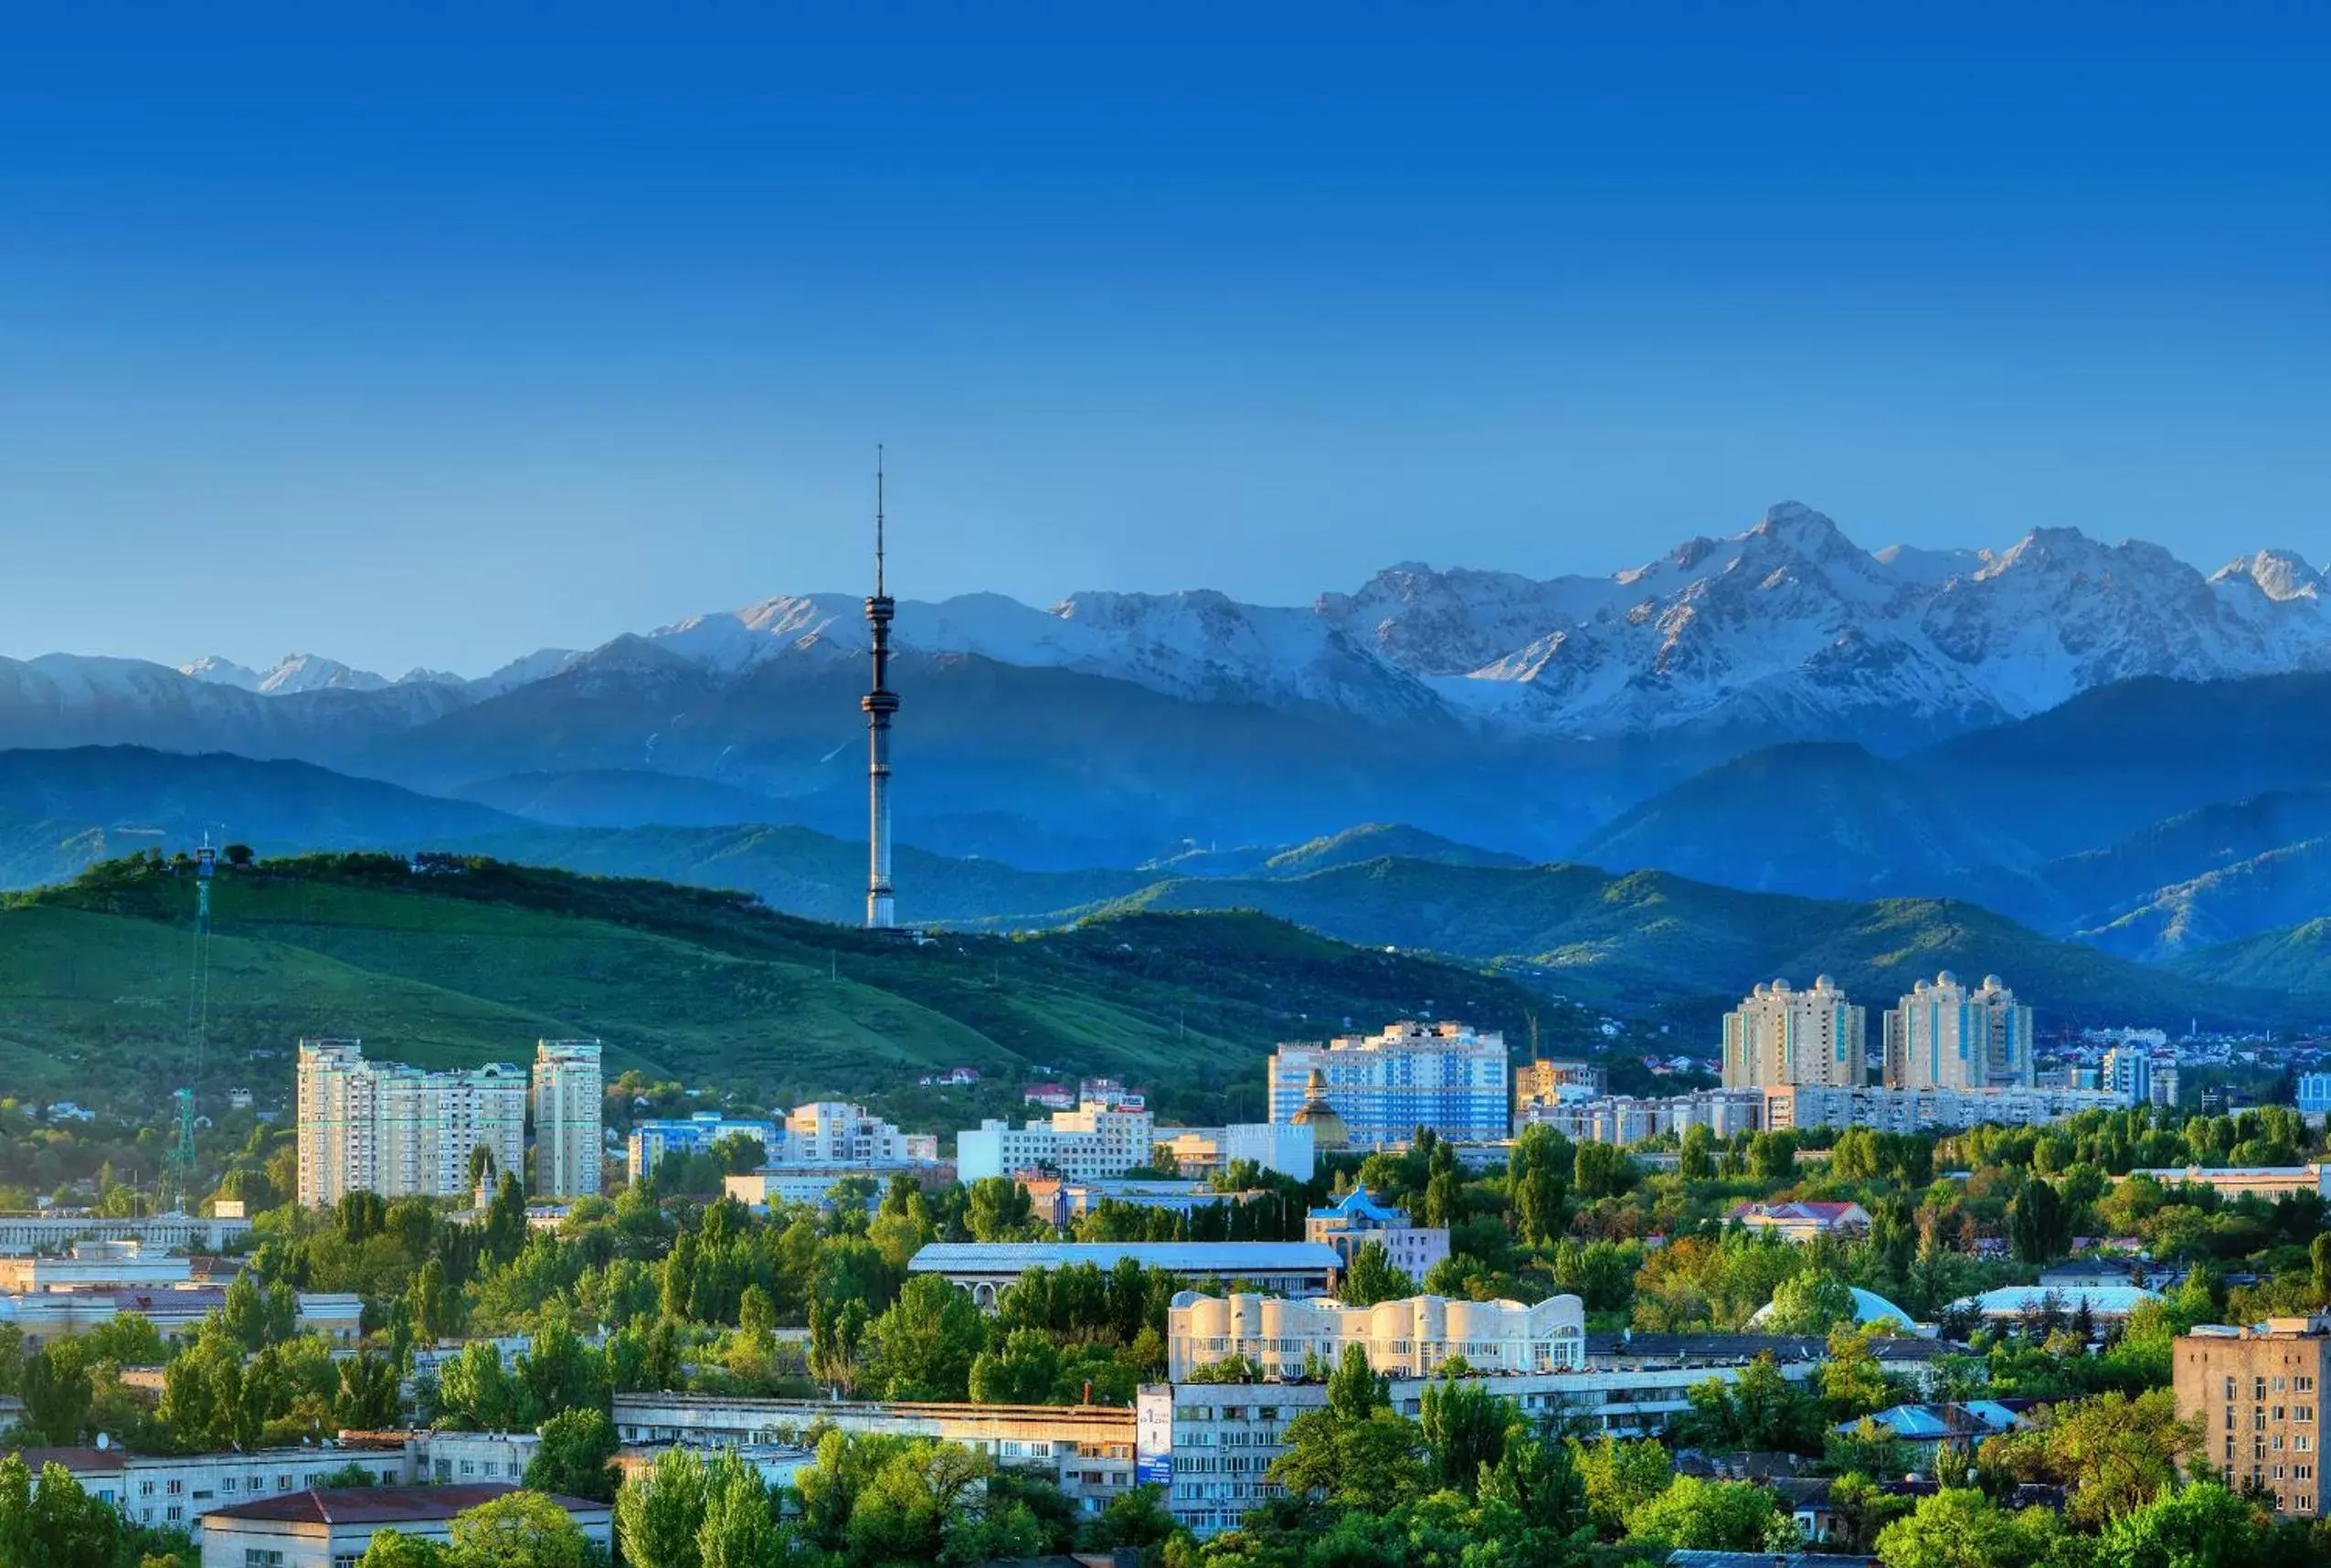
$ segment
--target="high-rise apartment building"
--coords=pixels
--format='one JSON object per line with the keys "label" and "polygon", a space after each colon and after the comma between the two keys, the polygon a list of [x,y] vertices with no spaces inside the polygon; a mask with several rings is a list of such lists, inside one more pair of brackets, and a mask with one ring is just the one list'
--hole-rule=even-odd
{"label": "high-rise apartment building", "polygon": [[533,1187],[537,1195],[558,1198],[597,1195],[602,1192],[602,1086],[601,1044],[598,1040],[539,1041],[532,1075],[535,1166]]}
{"label": "high-rise apartment building", "polygon": [[1510,1136],[1510,1083],[1507,1049],[1500,1033],[1478,1033],[1463,1023],[1402,1021],[1374,1035],[1338,1037],[1322,1044],[1281,1044],[1272,1059],[1268,1086],[1270,1122],[1286,1125],[1305,1108],[1310,1075],[1320,1075],[1322,1097],[1342,1121],[1348,1147],[1367,1150],[1408,1143],[1422,1127],[1455,1142],[1494,1142]]}
{"label": "high-rise apartment building", "polygon": [[2177,1413],[2185,1420],[2201,1419],[2205,1445],[2199,1456],[2231,1488],[2260,1487],[2273,1493],[2278,1516],[2319,1519],[2325,1512],[2317,1466],[2321,1462],[2323,1425],[2320,1401],[2331,1380],[2331,1316],[2271,1318],[2254,1327],[2203,1326],[2176,1340],[2172,1380]]}
{"label": "high-rise apartment building", "polygon": [[2132,1104],[2176,1107],[2178,1096],[2177,1062],[2172,1055],[2156,1054],[2153,1048],[2142,1044],[2116,1045],[2103,1053],[2099,1076],[2101,1087],[2124,1095]]}
{"label": "high-rise apartment building", "polygon": [[1795,990],[1785,979],[1760,985],[1722,1020],[1722,1083],[1725,1088],[1764,1087],[1785,1085],[1857,1086],[1867,1082],[1865,1009],[1851,1003],[1829,976],[1822,975],[1809,990]]}
{"label": "high-rise apartment building", "polygon": [[1896,1088],[1985,1088],[2034,1086],[2037,1077],[2032,1009],[2017,1002],[2013,993],[1996,974],[1969,989],[1947,969],[1932,981],[1921,980],[1883,1020],[1884,1084]]}
{"label": "high-rise apartment building", "polygon": [[296,1100],[300,1202],[310,1205],[332,1204],[350,1192],[369,1191],[383,1197],[461,1195],[471,1192],[471,1151],[486,1149],[496,1176],[523,1172],[527,1078],[515,1065],[501,1064],[441,1072],[365,1060],[359,1040],[313,1040],[300,1044]]}

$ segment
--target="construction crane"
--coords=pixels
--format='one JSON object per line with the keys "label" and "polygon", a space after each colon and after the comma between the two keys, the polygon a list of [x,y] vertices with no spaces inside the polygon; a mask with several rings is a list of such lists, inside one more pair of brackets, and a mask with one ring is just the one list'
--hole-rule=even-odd
{"label": "construction crane", "polygon": [[170,1212],[186,1213],[196,1178],[195,1139],[195,1086],[203,1065],[207,1038],[212,890],[216,854],[206,833],[205,842],[195,853],[196,903],[188,995],[184,1081],[175,1092],[175,1136],[167,1161]]}

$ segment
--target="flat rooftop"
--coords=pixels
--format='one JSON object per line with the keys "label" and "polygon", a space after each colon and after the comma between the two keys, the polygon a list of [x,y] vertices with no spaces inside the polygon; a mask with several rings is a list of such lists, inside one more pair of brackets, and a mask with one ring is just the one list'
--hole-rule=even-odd
{"label": "flat rooftop", "polygon": [[920,1249],[908,1263],[913,1273],[1017,1273],[1034,1268],[1088,1263],[1106,1269],[1128,1259],[1149,1267],[1186,1275],[1236,1277],[1271,1272],[1338,1270],[1343,1266],[1340,1255],[1326,1244],[1270,1242],[1126,1243],[1032,1242],[1028,1243],[932,1243]]}
{"label": "flat rooftop", "polygon": [[[313,1489],[276,1495],[205,1512],[203,1520],[240,1520],[334,1525],[388,1525],[442,1521],[521,1489],[505,1482],[411,1487]],[[546,1494],[571,1514],[607,1513],[610,1505],[554,1494]]]}

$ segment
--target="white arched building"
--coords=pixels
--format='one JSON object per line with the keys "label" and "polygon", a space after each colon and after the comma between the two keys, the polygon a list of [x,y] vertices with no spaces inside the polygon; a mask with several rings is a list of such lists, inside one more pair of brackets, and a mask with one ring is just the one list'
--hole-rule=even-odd
{"label": "white arched building", "polygon": [[1372,1370],[1393,1376],[1427,1377],[1450,1358],[1461,1356],[1475,1372],[1488,1374],[1582,1371],[1585,1368],[1584,1316],[1581,1298],[1560,1294],[1531,1306],[1511,1300],[1475,1301],[1425,1295],[1364,1307],[1347,1307],[1331,1299],[1290,1299],[1243,1294],[1219,1298],[1185,1291],[1173,1298],[1169,1313],[1169,1378],[1179,1383],[1195,1369],[1239,1357],[1254,1364],[1266,1381],[1300,1378],[1310,1356],[1333,1366],[1352,1343],[1364,1347]]}

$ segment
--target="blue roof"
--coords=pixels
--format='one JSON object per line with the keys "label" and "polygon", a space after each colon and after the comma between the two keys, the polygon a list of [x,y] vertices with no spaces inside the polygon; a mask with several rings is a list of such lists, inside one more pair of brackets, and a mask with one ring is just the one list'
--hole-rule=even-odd
{"label": "blue roof", "polygon": [[[1976,1400],[1946,1404],[1902,1404],[1875,1413],[1868,1419],[1892,1431],[1898,1437],[1912,1441],[1933,1441],[2004,1432],[2016,1425],[2019,1418],[2014,1411],[1997,1401]],[[1832,1429],[1841,1433],[1853,1431],[1859,1421],[1839,1423]]]}
{"label": "blue roof", "polygon": [[[1860,1325],[1891,1320],[1906,1331],[1915,1331],[1916,1325],[1905,1311],[1889,1300],[1875,1293],[1857,1287],[1849,1287],[1854,1303],[1856,1322]],[[1752,1326],[1768,1319],[1773,1306],[1769,1303],[1751,1316],[1749,1322]]]}
{"label": "blue roof", "polygon": [[1055,1268],[1073,1264],[1091,1264],[1106,1269],[1128,1257],[1146,1266],[1185,1275],[1233,1277],[1274,1272],[1336,1270],[1342,1266],[1341,1255],[1325,1244],[1271,1242],[1086,1243],[1065,1242],[980,1243],[928,1243],[909,1260],[911,1273],[1017,1273],[1038,1267]]}
{"label": "blue roof", "polygon": [[633,1130],[663,1133],[682,1132],[686,1133],[718,1129],[774,1131],[774,1122],[765,1119],[738,1119],[724,1118],[720,1113],[698,1112],[686,1118],[666,1118],[641,1120],[633,1124]]}
{"label": "blue roof", "polygon": [[2084,1301],[2091,1314],[2126,1315],[2141,1304],[2163,1299],[2156,1292],[2133,1286],[2079,1285],[2048,1286],[2005,1286],[1952,1304],[1955,1307],[1970,1307],[1985,1316],[2019,1316],[2028,1311],[2042,1310],[2047,1298],[2052,1298],[2059,1309],[2068,1314],[2077,1312]]}
{"label": "blue roof", "polygon": [[1365,1187],[1355,1187],[1352,1191],[1325,1207],[1309,1210],[1308,1217],[1316,1219],[1353,1218],[1372,1220],[1383,1224],[1406,1222],[1406,1213],[1376,1198]]}

